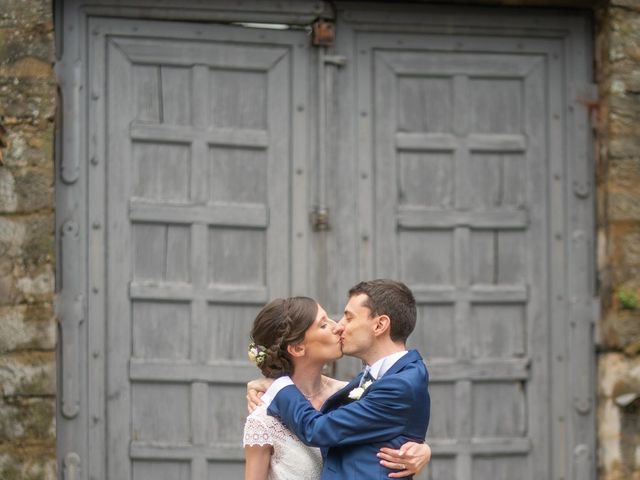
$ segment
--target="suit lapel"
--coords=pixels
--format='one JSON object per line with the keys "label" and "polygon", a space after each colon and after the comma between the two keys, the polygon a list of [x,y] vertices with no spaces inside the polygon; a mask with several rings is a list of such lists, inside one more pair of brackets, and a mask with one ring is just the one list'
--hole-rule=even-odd
{"label": "suit lapel", "polygon": [[325,412],[331,410],[344,403],[345,403],[348,397],[348,394],[352,389],[357,387],[362,376],[362,371],[344,387],[340,390],[335,393],[325,401],[321,408],[321,412]]}
{"label": "suit lapel", "polygon": [[[349,392],[358,386],[363,373],[361,372],[344,387],[327,399],[320,409],[322,413],[332,410],[345,403],[347,403]],[[387,372],[382,377],[399,372],[408,364],[419,361],[423,361],[419,353],[414,349],[412,349],[391,366]]]}

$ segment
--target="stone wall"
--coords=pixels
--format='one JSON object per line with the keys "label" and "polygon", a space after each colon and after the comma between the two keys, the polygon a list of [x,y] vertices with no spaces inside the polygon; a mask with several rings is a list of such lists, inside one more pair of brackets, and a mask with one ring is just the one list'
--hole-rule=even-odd
{"label": "stone wall", "polygon": [[0,478],[4,480],[30,479],[55,480],[55,355],[56,325],[54,315],[54,176],[53,144],[56,85],[52,69],[54,45],[51,1],[47,0],[0,0],[0,422]]}
{"label": "stone wall", "polygon": [[598,258],[601,287],[602,315],[600,326],[598,425],[600,480],[640,480],[640,306],[640,164],[640,0],[612,0],[608,6],[598,11],[596,51],[597,73],[600,92],[600,120],[597,170],[598,192]]}

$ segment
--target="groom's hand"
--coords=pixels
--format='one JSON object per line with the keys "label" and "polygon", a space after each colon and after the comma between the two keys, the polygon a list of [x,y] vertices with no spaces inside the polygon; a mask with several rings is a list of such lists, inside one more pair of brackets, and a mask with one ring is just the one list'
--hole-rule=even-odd
{"label": "groom's hand", "polygon": [[389,478],[400,478],[409,476],[419,474],[429,462],[431,458],[431,448],[425,443],[408,442],[402,445],[400,449],[381,448],[377,455],[382,465],[388,468],[400,471],[389,474]]}
{"label": "groom's hand", "polygon": [[260,379],[253,380],[247,383],[247,395],[248,409],[249,413],[253,412],[255,409],[263,403],[260,398],[266,392],[269,387],[273,382],[273,379],[262,378]]}

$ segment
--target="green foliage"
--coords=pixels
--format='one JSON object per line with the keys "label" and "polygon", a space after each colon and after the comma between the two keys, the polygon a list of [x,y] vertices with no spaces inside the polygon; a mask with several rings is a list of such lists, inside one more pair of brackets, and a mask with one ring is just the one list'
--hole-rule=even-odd
{"label": "green foliage", "polygon": [[636,291],[624,288],[618,289],[618,299],[623,309],[629,310],[633,310],[637,309],[640,303],[637,292]]}

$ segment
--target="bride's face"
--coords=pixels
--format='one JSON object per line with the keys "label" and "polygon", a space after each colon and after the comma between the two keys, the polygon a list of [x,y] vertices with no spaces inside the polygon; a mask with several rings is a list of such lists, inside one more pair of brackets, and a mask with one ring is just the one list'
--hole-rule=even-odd
{"label": "bride's face", "polygon": [[339,334],[334,333],[336,322],[329,318],[325,310],[318,304],[318,311],[313,324],[306,331],[303,343],[305,347],[305,353],[308,358],[324,363],[338,359],[342,356],[340,338]]}

